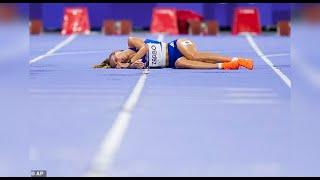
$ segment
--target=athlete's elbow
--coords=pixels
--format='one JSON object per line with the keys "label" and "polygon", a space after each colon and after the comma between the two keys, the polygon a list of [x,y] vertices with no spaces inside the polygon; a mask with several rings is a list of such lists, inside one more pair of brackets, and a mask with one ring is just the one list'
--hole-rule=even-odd
{"label": "athlete's elbow", "polygon": [[187,58],[191,60],[195,60],[198,59],[196,54],[194,53],[190,53]]}
{"label": "athlete's elbow", "polygon": [[128,38],[128,45],[131,46],[132,46],[135,38],[136,37],[130,36]]}

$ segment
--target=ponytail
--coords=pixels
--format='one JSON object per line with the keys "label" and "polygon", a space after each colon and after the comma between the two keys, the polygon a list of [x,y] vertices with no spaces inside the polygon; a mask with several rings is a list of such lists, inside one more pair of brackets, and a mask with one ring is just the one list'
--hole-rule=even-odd
{"label": "ponytail", "polygon": [[117,51],[115,51],[111,53],[108,58],[107,58],[101,63],[93,66],[93,68],[103,68],[107,69],[108,68],[112,68],[110,64],[110,60],[113,55],[115,55],[115,52]]}
{"label": "ponytail", "polygon": [[106,59],[101,63],[93,66],[93,68],[103,68],[108,69],[106,68],[111,68],[110,64],[110,60],[108,59]]}
{"label": "ponytail", "polygon": [[109,55],[108,59],[107,57],[104,61],[101,62],[103,63],[98,64],[93,66],[93,68],[106,68],[104,69],[112,68],[110,64],[110,60],[112,57],[113,56],[117,53],[115,52],[122,51],[124,50],[116,50],[118,51],[114,51]]}

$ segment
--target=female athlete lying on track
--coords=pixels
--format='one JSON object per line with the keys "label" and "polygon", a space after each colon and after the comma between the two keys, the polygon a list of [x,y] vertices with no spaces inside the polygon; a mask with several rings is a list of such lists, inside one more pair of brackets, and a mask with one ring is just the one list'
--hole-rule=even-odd
{"label": "female athlete lying on track", "polygon": [[233,70],[237,69],[241,66],[251,70],[253,69],[253,61],[249,59],[237,57],[227,57],[209,52],[199,52],[196,48],[195,43],[187,39],[178,39],[168,43],[161,42],[149,39],[142,40],[144,39],[133,37],[128,37],[128,49],[124,50],[115,51],[110,54],[109,57],[99,64],[94,66],[94,68],[129,68],[140,69],[148,67],[151,68],[163,68],[167,67],[172,68],[206,69],[226,69]]}

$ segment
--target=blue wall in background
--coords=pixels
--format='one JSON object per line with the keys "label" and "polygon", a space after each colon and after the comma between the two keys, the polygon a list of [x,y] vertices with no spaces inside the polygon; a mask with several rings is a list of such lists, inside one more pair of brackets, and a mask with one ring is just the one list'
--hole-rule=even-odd
{"label": "blue wall in background", "polygon": [[19,3],[17,7],[18,9],[18,11],[21,17],[25,17],[28,18],[29,16],[29,3]]}
{"label": "blue wall in background", "polygon": [[63,9],[66,7],[84,6],[88,8],[89,12],[90,23],[93,28],[100,28],[104,19],[128,19],[132,20],[134,27],[139,28],[149,27],[151,21],[152,9],[155,7],[173,7],[179,9],[190,9],[204,16],[205,19],[217,19],[221,26],[231,26],[234,8],[239,7],[257,7],[260,12],[261,22],[263,26],[274,25],[281,19],[290,20],[290,3],[30,3],[30,19],[42,19],[44,22],[45,29],[57,29],[61,27],[63,16]]}

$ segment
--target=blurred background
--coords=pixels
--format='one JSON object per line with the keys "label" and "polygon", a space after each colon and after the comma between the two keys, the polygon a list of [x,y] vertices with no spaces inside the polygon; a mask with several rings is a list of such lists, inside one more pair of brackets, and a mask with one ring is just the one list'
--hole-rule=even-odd
{"label": "blurred background", "polygon": [[135,30],[149,30],[152,18],[152,12],[153,8],[161,7],[162,8],[175,8],[179,10],[188,10],[193,12],[200,16],[205,20],[214,19],[218,21],[222,30],[230,30],[232,24],[233,12],[236,7],[255,7],[259,9],[261,17],[261,24],[263,29],[270,30],[275,29],[276,25],[279,20],[290,20],[290,5],[287,3],[88,3],[31,3],[30,6],[30,19],[42,19],[44,30],[52,31],[61,29],[61,25],[63,20],[63,12],[65,7],[87,7],[89,12],[89,19],[92,29],[96,30],[100,30],[104,19],[127,19],[132,21],[134,31]]}

